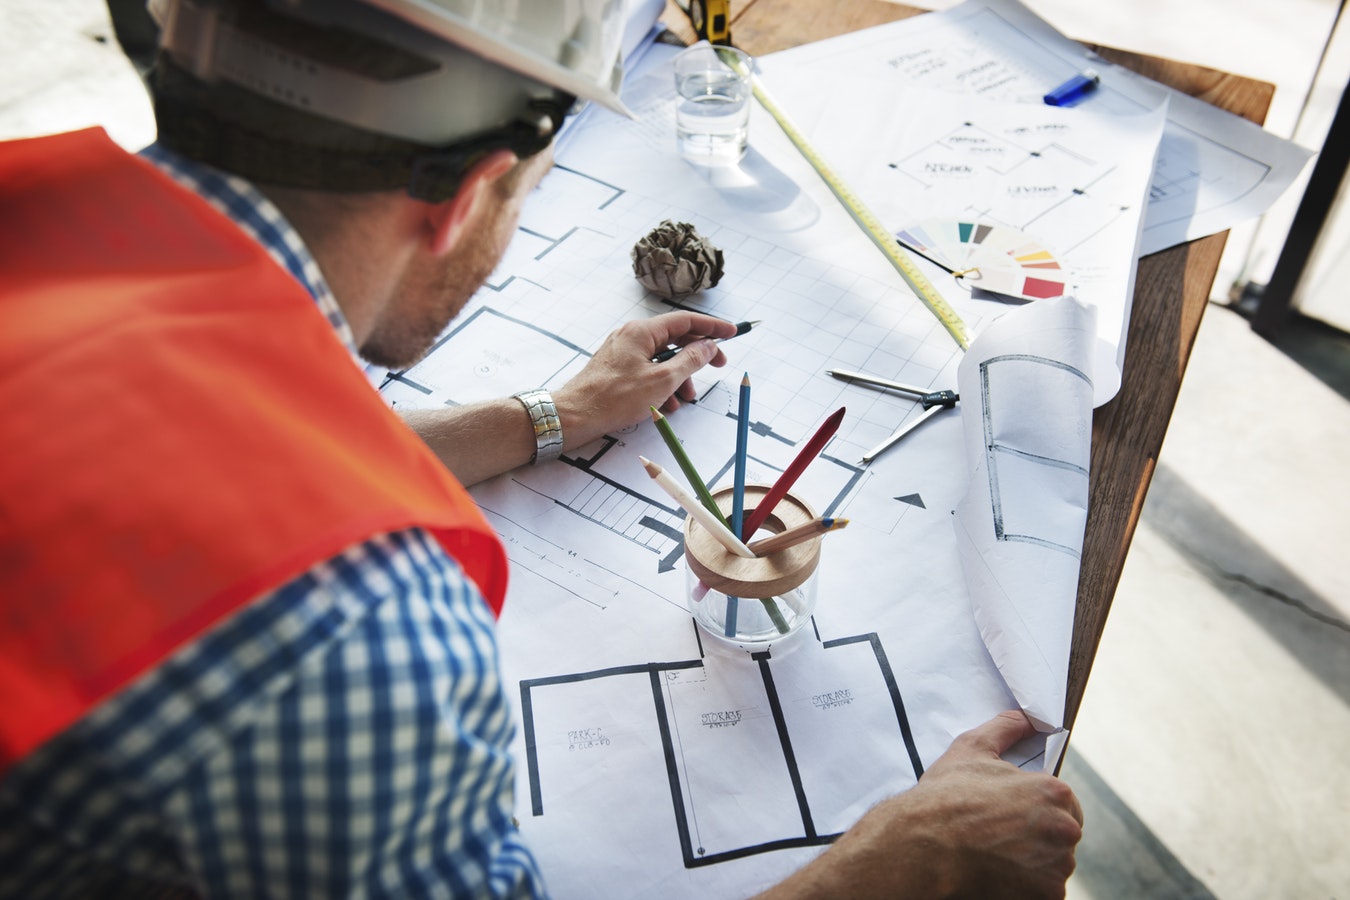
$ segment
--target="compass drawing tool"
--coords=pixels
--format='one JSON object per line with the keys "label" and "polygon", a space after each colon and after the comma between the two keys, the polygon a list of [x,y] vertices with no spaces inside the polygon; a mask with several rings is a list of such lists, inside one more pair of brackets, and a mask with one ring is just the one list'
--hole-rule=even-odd
{"label": "compass drawing tool", "polygon": [[920,425],[946,409],[954,408],[959,400],[959,394],[950,390],[931,391],[921,387],[906,384],[854,371],[831,369],[826,373],[839,379],[882,388],[904,394],[919,402],[924,410],[920,416],[902,425],[882,442],[864,454],[860,462],[865,466]]}

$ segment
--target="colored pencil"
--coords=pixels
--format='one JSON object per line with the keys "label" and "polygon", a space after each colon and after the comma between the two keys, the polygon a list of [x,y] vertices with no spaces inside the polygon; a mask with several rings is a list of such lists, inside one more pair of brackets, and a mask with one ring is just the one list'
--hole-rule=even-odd
{"label": "colored pencil", "polygon": [[740,533],[743,539],[749,538],[759,529],[778,503],[787,493],[811,461],[817,457],[837,430],[845,413],[845,408],[841,407],[826,420],[775,482],[756,508],[744,523]]}
{"label": "colored pencil", "polygon": [[666,472],[657,464],[644,457],[638,456],[647,472],[678,504],[730,552],[742,558],[754,558],[755,556],[720,520],[714,517],[705,509]]}
{"label": "colored pencil", "polygon": [[793,527],[773,536],[749,543],[748,548],[758,556],[763,556],[783,550],[830,532],[840,530],[847,526],[849,519],[824,517]]}
{"label": "colored pencil", "polygon": [[[748,461],[748,436],[750,412],[749,408],[751,387],[748,373],[744,373],[739,392],[735,454],[733,462],[733,509],[730,521],[730,529],[733,535],[741,535],[744,518],[744,501],[746,472]],[[728,637],[734,637],[737,627],[738,597],[727,595],[725,632]]]}
{"label": "colored pencil", "polygon": [[746,473],[748,462],[748,438],[750,413],[749,409],[751,386],[748,373],[745,373],[740,386],[736,438],[736,447],[733,465],[733,508],[730,526],[732,533],[741,535],[744,522],[744,501]]}
{"label": "colored pencil", "polygon": [[728,523],[706,485],[696,470],[666,417],[656,407],[651,407],[652,419],[667,446],[704,508],[715,517],[724,527],[728,527]]}

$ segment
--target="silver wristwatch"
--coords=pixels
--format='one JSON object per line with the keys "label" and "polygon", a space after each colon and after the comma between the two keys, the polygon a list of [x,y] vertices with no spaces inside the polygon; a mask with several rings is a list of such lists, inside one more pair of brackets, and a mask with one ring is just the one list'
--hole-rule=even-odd
{"label": "silver wristwatch", "polygon": [[562,454],[563,440],[560,418],[550,393],[541,389],[520,392],[513,395],[524,407],[531,420],[536,442],[536,450],[530,461],[536,465],[556,459]]}

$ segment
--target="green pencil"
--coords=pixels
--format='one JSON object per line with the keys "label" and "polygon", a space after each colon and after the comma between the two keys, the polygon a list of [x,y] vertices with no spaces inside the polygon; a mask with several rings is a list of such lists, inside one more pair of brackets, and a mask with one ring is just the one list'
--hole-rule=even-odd
{"label": "green pencil", "polygon": [[781,634],[786,634],[788,631],[788,626],[781,612],[772,598],[762,598],[761,601],[767,614],[772,621],[777,631]]}
{"label": "green pencil", "polygon": [[722,523],[727,525],[727,521],[706,485],[697,472],[666,418],[655,406],[650,407],[653,421],[675,459],[702,505]]}

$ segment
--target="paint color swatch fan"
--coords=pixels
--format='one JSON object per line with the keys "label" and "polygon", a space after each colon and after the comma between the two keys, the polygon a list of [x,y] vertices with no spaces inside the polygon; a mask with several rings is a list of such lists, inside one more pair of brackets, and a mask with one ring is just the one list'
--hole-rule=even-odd
{"label": "paint color swatch fan", "polygon": [[1049,250],[1035,239],[1015,229],[999,225],[951,220],[927,220],[895,233],[898,242],[946,269],[969,287],[1025,300],[1035,300],[1065,295],[1069,275]]}

